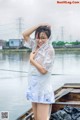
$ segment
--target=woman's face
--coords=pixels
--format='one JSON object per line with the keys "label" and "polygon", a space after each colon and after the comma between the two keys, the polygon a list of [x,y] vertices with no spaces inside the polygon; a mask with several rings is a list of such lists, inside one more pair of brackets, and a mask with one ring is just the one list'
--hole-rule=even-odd
{"label": "woman's face", "polygon": [[42,46],[43,44],[47,42],[48,38],[45,32],[41,32],[38,39],[37,38],[37,43],[38,47]]}

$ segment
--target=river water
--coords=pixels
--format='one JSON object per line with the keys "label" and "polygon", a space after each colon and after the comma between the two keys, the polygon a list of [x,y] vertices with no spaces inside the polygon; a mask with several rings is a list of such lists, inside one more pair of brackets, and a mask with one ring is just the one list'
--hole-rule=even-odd
{"label": "river water", "polygon": [[[31,103],[30,102],[26,100],[26,95],[27,81],[28,67],[29,53],[27,52],[9,52],[7,53],[0,53],[0,114],[2,111],[6,111],[9,112],[9,120],[16,120],[16,118],[25,112],[31,107]],[[52,72],[52,80],[53,90],[55,90],[61,86],[65,83],[80,83],[80,53],[75,52],[69,53],[64,52],[62,53],[60,52],[59,54],[57,51],[54,64]]]}

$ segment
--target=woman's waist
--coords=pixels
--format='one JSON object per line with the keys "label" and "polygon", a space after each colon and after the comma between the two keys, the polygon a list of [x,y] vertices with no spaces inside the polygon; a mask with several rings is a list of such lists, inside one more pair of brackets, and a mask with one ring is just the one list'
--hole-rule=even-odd
{"label": "woman's waist", "polygon": [[50,76],[51,74],[52,73],[48,72],[45,74],[40,73],[40,72],[37,68],[32,65],[31,66],[29,71],[30,75],[41,76]]}
{"label": "woman's waist", "polygon": [[39,70],[33,69],[35,70],[30,70],[29,74],[32,76],[38,76],[42,78],[46,77],[50,77],[52,75],[49,73],[43,74],[38,71]]}

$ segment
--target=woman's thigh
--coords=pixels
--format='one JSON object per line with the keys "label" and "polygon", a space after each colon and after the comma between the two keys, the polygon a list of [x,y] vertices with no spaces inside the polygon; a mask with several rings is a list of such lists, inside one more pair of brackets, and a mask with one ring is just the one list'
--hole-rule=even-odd
{"label": "woman's thigh", "polygon": [[32,107],[34,115],[35,120],[37,120],[37,103],[32,102]]}
{"label": "woman's thigh", "polygon": [[48,104],[44,104],[38,103],[37,106],[37,120],[49,120],[49,111],[50,105]]}

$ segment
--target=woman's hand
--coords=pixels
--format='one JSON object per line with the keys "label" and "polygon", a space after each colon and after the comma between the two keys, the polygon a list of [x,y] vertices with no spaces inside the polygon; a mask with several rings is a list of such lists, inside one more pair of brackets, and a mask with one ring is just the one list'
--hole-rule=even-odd
{"label": "woman's hand", "polygon": [[46,74],[47,73],[47,69],[46,71],[41,64],[40,64],[35,60],[34,59],[37,53],[37,49],[36,51],[30,53],[30,63],[37,68],[40,73],[42,74]]}
{"label": "woman's hand", "polygon": [[39,26],[46,26],[50,28],[51,30],[51,25],[50,25],[47,23],[41,23],[43,24],[39,24]]}
{"label": "woman's hand", "polygon": [[30,61],[34,59],[37,53],[37,51],[34,51],[30,53]]}

